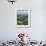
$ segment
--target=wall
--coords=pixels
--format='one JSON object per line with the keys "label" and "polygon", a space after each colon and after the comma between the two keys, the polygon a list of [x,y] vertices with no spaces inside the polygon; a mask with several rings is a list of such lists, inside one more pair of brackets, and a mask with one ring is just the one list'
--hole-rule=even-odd
{"label": "wall", "polygon": [[[46,10],[46,5],[45,7],[46,3],[45,5],[45,0],[17,0],[17,2],[12,5],[11,3],[6,0],[0,0],[0,40],[12,40],[10,39],[15,40],[19,32],[24,32],[30,34],[32,39],[35,40],[39,41],[42,40],[46,40],[45,34],[46,36],[46,30],[45,32],[46,28],[46,20],[45,22],[46,18],[46,12],[45,14]],[[16,24],[15,26],[16,22],[16,8],[31,8],[31,27],[29,28],[16,28]]]}

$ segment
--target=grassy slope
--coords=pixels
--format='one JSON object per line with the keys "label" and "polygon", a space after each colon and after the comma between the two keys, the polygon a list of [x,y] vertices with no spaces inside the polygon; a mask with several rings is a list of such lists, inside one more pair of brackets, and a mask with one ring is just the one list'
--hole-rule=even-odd
{"label": "grassy slope", "polygon": [[28,25],[28,16],[17,16],[17,24],[20,25]]}

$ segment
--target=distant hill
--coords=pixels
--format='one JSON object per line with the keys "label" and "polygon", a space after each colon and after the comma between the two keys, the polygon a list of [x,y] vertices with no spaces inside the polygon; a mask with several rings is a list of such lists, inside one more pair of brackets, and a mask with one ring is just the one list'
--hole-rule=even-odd
{"label": "distant hill", "polygon": [[28,14],[17,14],[17,16],[28,16]]}

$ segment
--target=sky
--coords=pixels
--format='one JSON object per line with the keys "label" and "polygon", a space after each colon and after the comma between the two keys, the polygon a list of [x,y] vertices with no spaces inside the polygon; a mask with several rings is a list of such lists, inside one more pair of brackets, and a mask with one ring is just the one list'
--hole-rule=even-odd
{"label": "sky", "polygon": [[26,14],[27,15],[28,14],[28,10],[17,10],[17,14]]}

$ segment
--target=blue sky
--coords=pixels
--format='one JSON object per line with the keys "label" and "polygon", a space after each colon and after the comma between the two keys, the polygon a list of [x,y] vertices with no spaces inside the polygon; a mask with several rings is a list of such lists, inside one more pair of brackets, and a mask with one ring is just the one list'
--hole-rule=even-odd
{"label": "blue sky", "polygon": [[17,10],[17,14],[28,14],[28,10]]}

